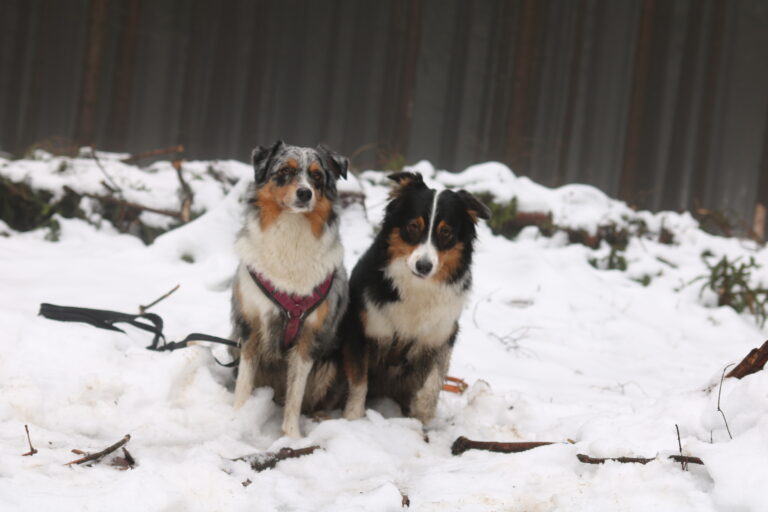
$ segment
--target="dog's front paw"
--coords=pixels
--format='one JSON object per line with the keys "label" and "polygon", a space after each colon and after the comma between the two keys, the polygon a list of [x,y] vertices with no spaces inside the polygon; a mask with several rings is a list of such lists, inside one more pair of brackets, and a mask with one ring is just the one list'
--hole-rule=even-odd
{"label": "dog's front paw", "polygon": [[354,420],[362,418],[365,414],[364,404],[348,404],[345,408],[343,413],[343,417],[348,420]]}
{"label": "dog's front paw", "polygon": [[291,438],[298,438],[302,437],[298,421],[283,421],[282,429],[284,436]]}

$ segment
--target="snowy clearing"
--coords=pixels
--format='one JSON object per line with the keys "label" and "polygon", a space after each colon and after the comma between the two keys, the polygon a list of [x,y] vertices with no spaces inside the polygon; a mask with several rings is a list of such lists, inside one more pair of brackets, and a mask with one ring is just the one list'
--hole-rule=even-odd
{"label": "snowy clearing", "polygon": [[[40,302],[133,312],[180,283],[180,290],[151,310],[163,316],[170,340],[193,331],[229,335],[229,280],[237,264],[231,246],[241,223],[241,198],[252,172],[246,164],[231,162],[189,162],[196,204],[207,211],[197,219],[163,235],[149,246],[106,225],[60,218],[60,242],[46,242],[44,229],[20,234],[0,224],[0,304],[0,510],[84,510],[145,511],[402,510],[402,493],[410,498],[410,510],[513,511],[761,511],[768,501],[768,370],[723,383],[721,404],[734,439],[730,439],[716,404],[721,371],[768,338],[751,315],[713,306],[717,298],[692,280],[708,272],[700,254],[757,259],[764,266],[752,274],[756,285],[768,286],[768,250],[750,242],[707,235],[688,214],[636,212],[585,184],[547,189],[492,162],[455,174],[436,171],[425,161],[416,165],[430,184],[493,193],[501,202],[516,196],[520,210],[551,211],[556,223],[591,230],[604,223],[641,217],[652,232],[663,226],[674,234],[674,245],[659,244],[653,237],[633,238],[624,254],[628,270],[597,270],[588,260],[604,258],[611,250],[570,244],[562,233],[548,239],[529,226],[512,242],[481,226],[475,261],[473,297],[465,311],[450,373],[471,383],[464,395],[442,393],[436,419],[426,426],[429,442],[425,442],[420,422],[402,417],[392,401],[377,402],[362,420],[347,422],[334,410],[326,421],[302,417],[303,439],[280,438],[281,409],[272,402],[269,388],[259,389],[239,412],[233,411],[230,372],[216,365],[207,346],[167,353],[146,351],[151,335],[128,327],[126,335],[37,317]],[[343,184],[342,189],[366,193],[366,209],[355,203],[346,209],[341,223],[348,270],[369,243],[388,195],[383,173],[369,171]],[[56,192],[69,182],[103,193],[98,184],[103,176],[90,159],[49,159],[0,162],[0,175]],[[157,164],[147,172],[104,155],[100,161],[132,201],[159,208],[178,207],[177,178],[169,165]],[[127,447],[138,463],[134,469],[122,472],[103,462],[89,467],[63,465],[77,457],[70,450],[99,451],[127,434],[133,436]],[[449,448],[458,435],[481,441],[556,441],[550,445],[515,455],[472,451],[453,457]],[[255,453],[316,445],[322,449],[258,473],[236,458]],[[577,453],[598,457],[660,457],[646,465],[609,462],[599,466],[579,463]],[[666,456],[678,453],[675,424],[680,425],[683,453],[703,458],[704,464],[685,472]],[[226,173],[230,187],[206,178],[212,169]],[[26,423],[38,453],[27,457]]]}

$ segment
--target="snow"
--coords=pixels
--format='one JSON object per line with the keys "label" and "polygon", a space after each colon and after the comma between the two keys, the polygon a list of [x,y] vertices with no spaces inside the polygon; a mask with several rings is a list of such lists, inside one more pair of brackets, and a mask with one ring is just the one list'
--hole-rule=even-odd
{"label": "snow", "polygon": [[[441,394],[437,417],[426,426],[427,443],[419,421],[402,417],[393,401],[376,401],[362,420],[348,422],[333,410],[330,419],[301,418],[305,437],[295,441],[280,437],[281,411],[268,388],[258,389],[240,411],[233,411],[230,375],[213,361],[209,347],[199,346],[171,353],[148,352],[149,334],[128,328],[126,335],[37,317],[40,302],[132,312],[180,283],[181,289],[152,309],[164,318],[166,333],[174,340],[194,331],[229,335],[229,282],[236,263],[231,244],[241,225],[242,195],[252,174],[245,163],[221,161],[184,163],[201,217],[161,236],[150,246],[103,223],[99,228],[80,220],[61,219],[60,242],[45,241],[44,232],[17,233],[0,224],[0,293],[0,507],[1,511],[56,510],[206,511],[219,510],[401,510],[401,493],[409,496],[412,510],[639,511],[761,511],[768,499],[768,370],[723,384],[721,404],[733,436],[732,441],[716,408],[721,372],[768,337],[751,316],[715,306],[715,297],[691,281],[706,272],[702,252],[768,262],[766,249],[746,241],[708,236],[688,214],[636,212],[587,185],[545,188],[497,163],[479,164],[457,174],[436,170],[426,161],[415,166],[432,185],[493,193],[501,202],[516,197],[521,211],[551,211],[557,224],[595,231],[601,224],[642,219],[654,234],[664,227],[674,233],[675,245],[661,245],[655,236],[632,239],[626,251],[627,271],[597,270],[588,259],[605,257],[610,249],[568,245],[565,236],[544,237],[527,227],[514,242],[493,235],[485,225],[479,228],[473,296],[465,310],[450,373],[472,384],[463,395]],[[39,153],[34,160],[0,160],[1,175],[58,193],[67,185],[103,195],[103,174],[91,158],[66,159]],[[342,232],[348,270],[369,244],[388,196],[385,174],[369,170],[341,185],[344,191],[365,191],[366,206],[352,205],[342,215]],[[100,162],[130,200],[159,208],[178,208],[176,171],[164,162],[143,170],[101,153]],[[99,451],[128,433],[133,437],[127,446],[139,464],[124,473],[103,463],[87,467],[63,465],[76,457],[70,450]],[[557,442],[518,455],[471,451],[452,457],[449,447],[461,435],[478,440]],[[316,445],[322,450],[258,473],[236,458],[255,453]],[[647,465],[608,463],[598,466],[579,463],[575,455],[659,457]],[[675,424],[679,425],[684,454],[702,457],[705,463],[686,472],[666,456],[678,453]],[[26,458],[25,423],[39,453]],[[765,266],[752,275],[756,285],[768,283]],[[212,178],[210,168],[228,178],[222,182]],[[636,282],[650,275],[648,287]]]}

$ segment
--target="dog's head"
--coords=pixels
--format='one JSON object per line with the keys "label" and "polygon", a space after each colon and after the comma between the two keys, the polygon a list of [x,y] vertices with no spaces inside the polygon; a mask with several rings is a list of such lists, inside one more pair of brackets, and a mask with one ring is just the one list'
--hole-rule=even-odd
{"label": "dog's head", "polygon": [[490,219],[490,209],[466,190],[447,190],[437,191],[427,187],[419,173],[399,172],[387,176],[397,184],[391,194],[391,200],[386,209],[384,229],[388,234],[388,248],[390,259],[404,258],[410,271],[419,278],[432,278],[451,283],[464,275],[471,262],[472,248],[476,235],[476,223],[481,219]]}
{"label": "dog's head", "polygon": [[315,148],[310,148],[288,145],[280,140],[269,147],[256,147],[252,154],[256,188],[259,199],[295,213],[308,213],[320,208],[330,207],[328,203],[336,200],[336,179],[347,177],[348,159],[321,145]]}

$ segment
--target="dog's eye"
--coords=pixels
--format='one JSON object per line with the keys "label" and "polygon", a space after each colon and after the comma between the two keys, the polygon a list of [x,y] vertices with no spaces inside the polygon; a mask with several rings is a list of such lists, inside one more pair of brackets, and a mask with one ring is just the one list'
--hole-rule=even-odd
{"label": "dog's eye", "polygon": [[293,172],[293,169],[289,167],[283,167],[278,171],[278,175],[282,177],[286,177],[290,176]]}
{"label": "dog's eye", "polygon": [[453,233],[450,227],[446,226],[442,226],[438,232],[438,239],[441,245],[447,245],[451,243],[453,239]]}
{"label": "dog's eye", "polygon": [[421,223],[416,219],[409,221],[406,227],[407,231],[409,235],[412,239],[419,239],[421,232]]}
{"label": "dog's eye", "polygon": [[313,181],[317,183],[321,183],[323,178],[322,173],[318,171],[314,171],[310,173],[310,175]]}

